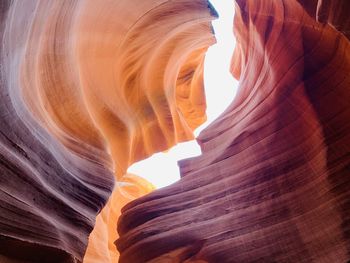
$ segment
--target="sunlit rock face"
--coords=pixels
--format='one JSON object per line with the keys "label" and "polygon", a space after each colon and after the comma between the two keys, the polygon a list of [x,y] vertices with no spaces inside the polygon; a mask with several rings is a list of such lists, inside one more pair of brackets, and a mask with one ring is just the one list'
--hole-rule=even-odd
{"label": "sunlit rock face", "polygon": [[11,1],[1,0],[0,5],[1,65],[0,86],[0,244],[0,261],[17,262],[23,260],[34,262],[68,262],[76,260],[87,262],[116,262],[119,256],[113,243],[117,238],[116,223],[121,207],[131,200],[153,190],[153,186],[135,175],[125,174],[129,165],[156,152],[165,150],[177,143],[193,138],[192,130],[205,121],[205,100],[203,88],[203,60],[207,48],[215,42],[210,23],[217,15],[206,0],[188,0],[168,1],[164,0],[136,1],[125,0],[111,1],[79,0],[46,1],[26,0]]}
{"label": "sunlit rock face", "polygon": [[348,262],[350,258],[350,66],[349,20],[350,7],[347,1],[248,0],[236,2],[236,15],[234,23],[237,45],[232,62],[232,73],[241,81],[237,96],[231,105],[217,120],[201,133],[198,140],[204,153],[200,156],[180,162],[183,179],[171,186],[161,189],[130,203],[123,209],[118,225],[119,239],[115,242],[121,254],[119,262],[308,262]]}

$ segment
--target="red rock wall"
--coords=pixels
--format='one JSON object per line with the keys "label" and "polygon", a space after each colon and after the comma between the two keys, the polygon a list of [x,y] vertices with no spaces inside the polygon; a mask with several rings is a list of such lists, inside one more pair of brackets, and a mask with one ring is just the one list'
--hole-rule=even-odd
{"label": "red rock wall", "polygon": [[182,178],[179,182],[134,201],[123,208],[118,227],[120,237],[115,243],[121,254],[120,262],[298,262],[348,262],[350,258],[350,64],[349,20],[349,1],[241,0],[236,2],[236,12],[234,28],[237,39],[237,46],[233,56],[232,73],[240,79],[238,95],[229,108],[197,138],[204,153],[200,156],[180,162]]}

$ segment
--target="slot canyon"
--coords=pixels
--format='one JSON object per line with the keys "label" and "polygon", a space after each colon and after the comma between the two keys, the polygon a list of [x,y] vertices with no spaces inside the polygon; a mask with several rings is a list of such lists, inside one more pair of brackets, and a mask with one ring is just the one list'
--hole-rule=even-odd
{"label": "slot canyon", "polygon": [[[207,100],[204,85],[204,63],[207,50],[217,42],[212,23],[219,15],[212,3],[204,0],[0,0],[0,263],[261,263],[350,263],[350,0],[227,0],[235,14],[230,28],[236,39],[234,50],[225,55],[232,60],[227,69],[238,82],[237,94],[228,107],[196,137],[194,131],[206,121]],[[180,180],[159,189],[140,174],[128,172],[130,166],[157,153],[169,151],[175,145],[196,139],[202,154],[179,161]]]}

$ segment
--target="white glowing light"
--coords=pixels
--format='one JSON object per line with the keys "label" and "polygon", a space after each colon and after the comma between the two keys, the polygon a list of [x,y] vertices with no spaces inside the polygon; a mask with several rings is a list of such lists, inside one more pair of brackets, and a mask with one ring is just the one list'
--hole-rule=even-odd
{"label": "white glowing light", "polygon": [[[211,2],[219,14],[219,19],[213,21],[213,25],[217,42],[214,46],[210,47],[206,55],[205,64],[204,76],[207,105],[207,114],[208,118],[207,122],[198,128],[195,132],[196,136],[225,110],[232,101],[235,95],[237,86],[237,81],[233,79],[232,75],[229,71],[231,58],[235,43],[232,31],[232,27],[234,11],[234,0],[211,0]],[[166,153],[158,153],[145,160],[136,163],[129,167],[128,172],[136,174],[146,179],[152,183],[158,188],[166,186],[180,179],[179,170],[177,164],[178,160],[196,156],[201,154],[200,148],[195,140],[188,142],[179,144],[171,149]]]}

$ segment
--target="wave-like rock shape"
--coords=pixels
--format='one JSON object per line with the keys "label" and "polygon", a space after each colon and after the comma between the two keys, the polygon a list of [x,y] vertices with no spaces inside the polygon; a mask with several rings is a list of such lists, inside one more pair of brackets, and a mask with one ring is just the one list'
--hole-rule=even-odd
{"label": "wave-like rock shape", "polygon": [[[91,145],[81,140],[76,144],[76,153],[66,148],[53,137],[37,121],[24,104],[21,92],[23,71],[21,69],[26,58],[25,52],[31,52],[27,45],[35,4],[28,1],[21,1],[14,3],[10,1],[0,1],[0,37],[3,41],[1,45],[0,106],[0,253],[0,262],[6,262],[7,258],[11,258],[16,262],[20,260],[30,260],[30,262],[62,262],[66,260],[81,259],[86,247],[89,233],[92,231],[96,215],[102,208],[111,193],[113,186],[112,162],[108,154],[103,150],[102,145]],[[34,78],[36,70],[45,73],[33,66],[28,73]],[[36,93],[36,85],[26,91],[32,93]],[[35,102],[36,106],[41,105],[39,96]],[[17,5],[24,5],[19,10]],[[52,77],[60,75],[54,73]],[[97,143],[100,137],[96,136]]]}
{"label": "wave-like rock shape", "polygon": [[[86,250],[85,262],[115,262],[118,256],[113,242],[117,238],[116,223],[120,207],[132,199],[145,194],[154,189],[149,183],[135,176],[125,174],[129,165],[159,151],[165,150],[177,143],[193,138],[192,130],[205,121],[205,100],[203,86],[203,62],[206,49],[215,42],[210,22],[217,16],[209,2],[202,0],[103,1],[87,0],[70,1],[2,0],[0,4],[1,67],[0,92],[0,162],[0,253],[9,260],[31,260],[35,262],[60,262],[64,260],[82,260]],[[110,198],[115,179],[117,183]],[[88,245],[88,237],[94,226]]]}
{"label": "wave-like rock shape", "polygon": [[[231,106],[212,124],[200,134],[198,139],[203,155],[180,162],[182,178],[179,182],[134,201],[123,208],[118,227],[120,238],[115,242],[121,254],[120,262],[290,262],[349,262],[350,256],[350,43],[346,36],[349,32],[349,17],[344,15],[350,13],[348,1],[247,0],[237,0],[234,26],[237,42],[232,64],[232,73],[240,79],[239,91]],[[322,15],[327,9],[328,18]],[[311,1],[315,5],[306,7]]]}

